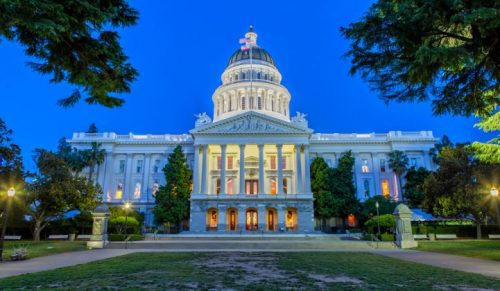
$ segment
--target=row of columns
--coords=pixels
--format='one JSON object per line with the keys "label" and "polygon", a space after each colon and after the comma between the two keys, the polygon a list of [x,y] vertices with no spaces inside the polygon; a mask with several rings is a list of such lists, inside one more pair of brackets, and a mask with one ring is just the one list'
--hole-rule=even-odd
{"label": "row of columns", "polygon": [[[193,194],[207,193],[207,171],[208,145],[195,145],[195,154],[193,180]],[[310,193],[310,177],[309,154],[307,145],[295,145],[296,157],[296,171],[297,193]],[[283,169],[282,165],[283,155],[282,151],[283,145],[277,143],[277,169],[278,175],[277,180],[277,194],[283,194]],[[221,182],[220,189],[220,194],[226,194],[226,154],[227,144],[221,144],[221,165],[220,178]],[[265,194],[264,177],[264,144],[258,144],[259,158],[259,189],[258,193]],[[244,163],[245,157],[245,144],[239,144],[240,155],[239,174],[240,175],[239,184],[240,193],[245,193],[245,167]],[[305,170],[304,177],[305,184],[302,178],[302,166],[301,151],[304,151]],[[199,175],[200,151],[202,152],[201,161],[201,178]],[[201,188],[200,185],[200,177],[201,179]]]}

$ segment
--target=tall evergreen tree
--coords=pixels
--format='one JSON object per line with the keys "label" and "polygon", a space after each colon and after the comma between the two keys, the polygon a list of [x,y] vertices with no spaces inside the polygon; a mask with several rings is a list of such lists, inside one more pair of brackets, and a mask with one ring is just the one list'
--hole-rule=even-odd
{"label": "tall evergreen tree", "polygon": [[311,178],[311,189],[313,193],[314,201],[314,211],[315,217],[319,218],[321,222],[321,228],[324,230],[326,224],[326,220],[332,217],[334,213],[334,203],[332,194],[331,189],[331,170],[324,160],[324,159],[320,157],[316,157],[313,161],[310,166],[311,168],[310,172]]}
{"label": "tall evergreen tree", "polygon": [[347,217],[351,214],[356,215],[360,209],[360,203],[356,196],[356,188],[354,184],[354,173],[353,169],[355,161],[351,151],[347,151],[338,159],[338,166],[331,171],[331,190],[333,198],[334,210],[334,215],[342,218],[344,228],[346,227]]}
{"label": "tall evergreen tree", "polygon": [[154,210],[155,220],[156,224],[169,224],[177,226],[180,231],[181,229],[181,223],[189,219],[190,206],[191,178],[192,174],[187,164],[187,161],[183,152],[182,148],[179,144],[168,157],[168,163],[163,169],[166,179],[166,185],[160,187],[155,197],[156,203]]}
{"label": "tall evergreen tree", "polygon": [[99,167],[103,162],[105,158],[106,152],[105,150],[101,148],[101,144],[96,142],[92,142],[91,144],[91,148],[87,150],[86,149],[84,155],[86,163],[86,164],[89,168],[89,173],[88,180],[92,182],[92,179],[93,173],[97,165],[97,175],[96,179],[93,183],[97,183],[99,172]]}
{"label": "tall evergreen tree", "polygon": [[56,83],[65,81],[75,86],[74,92],[67,98],[60,100],[59,104],[63,106],[70,106],[76,103],[86,94],[85,102],[92,104],[99,104],[108,107],[122,106],[124,100],[111,95],[130,91],[130,85],[139,73],[127,62],[128,58],[120,45],[117,30],[135,24],[138,18],[138,12],[129,6],[126,0],[106,0],[96,1],[80,0],[74,1],[52,0],[37,1],[17,0],[5,0],[0,2],[0,36],[10,40],[18,42],[25,47],[25,53],[39,61],[29,63],[33,70],[43,74],[52,75],[51,81]]}
{"label": "tall evergreen tree", "polygon": [[396,150],[389,153],[389,157],[388,164],[389,168],[393,170],[397,177],[398,182],[398,186],[402,200],[404,200],[402,181],[402,176],[406,171],[408,167],[409,163],[409,160],[407,156],[404,152],[397,150]]}

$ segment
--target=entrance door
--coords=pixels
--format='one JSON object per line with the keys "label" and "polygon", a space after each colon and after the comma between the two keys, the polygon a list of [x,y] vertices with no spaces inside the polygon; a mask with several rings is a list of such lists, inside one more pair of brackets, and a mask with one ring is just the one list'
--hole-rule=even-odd
{"label": "entrance door", "polygon": [[258,193],[258,180],[254,179],[249,179],[251,180],[245,180],[245,191],[247,195],[253,195]]}
{"label": "entrance door", "polygon": [[249,231],[254,231],[258,230],[258,220],[257,211],[255,210],[247,210],[246,215],[246,230]]}
{"label": "entrance door", "polygon": [[275,216],[273,211],[272,210],[268,210],[268,230],[271,231],[275,231]]}
{"label": "entrance door", "polygon": [[230,212],[229,219],[229,230],[231,231],[235,231],[236,229],[236,212],[235,210],[231,210]]}

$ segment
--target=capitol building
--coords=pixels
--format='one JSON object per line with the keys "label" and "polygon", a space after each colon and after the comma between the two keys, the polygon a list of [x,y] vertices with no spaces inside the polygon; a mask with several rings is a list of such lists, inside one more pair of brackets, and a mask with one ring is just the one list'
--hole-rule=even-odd
{"label": "capitol building", "polygon": [[310,177],[310,163],[316,157],[321,157],[333,168],[343,153],[350,150],[355,158],[354,174],[358,198],[362,201],[375,195],[382,195],[401,201],[401,193],[396,176],[388,166],[388,154],[395,150],[405,151],[411,166],[435,169],[429,152],[436,142],[431,131],[372,133],[315,133],[309,126],[305,114],[290,112],[291,93],[281,83],[282,77],[271,54],[258,45],[256,33],[252,29],[244,35],[245,45],[232,55],[221,77],[222,83],[212,95],[213,115],[199,114],[192,130],[182,135],[118,134],[113,132],[93,133],[75,132],[68,142],[75,148],[86,149],[94,142],[100,143],[106,154],[105,160],[94,172],[94,178],[103,188],[103,200],[113,206],[129,201],[137,211],[145,213],[147,225],[153,225],[153,212],[156,191],[165,181],[163,170],[168,156],[177,145],[181,145],[193,174],[189,228],[193,233],[222,232],[245,232],[262,231],[269,232],[288,231],[305,233],[314,231],[315,222]]}

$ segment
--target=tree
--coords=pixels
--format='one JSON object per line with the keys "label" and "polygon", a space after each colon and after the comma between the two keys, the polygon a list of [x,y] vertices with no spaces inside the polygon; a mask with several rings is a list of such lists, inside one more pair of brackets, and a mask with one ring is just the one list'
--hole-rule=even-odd
{"label": "tree", "polygon": [[487,175],[494,177],[500,174],[500,166],[483,164],[473,157],[474,153],[471,148],[466,145],[459,145],[455,147],[443,147],[439,155],[439,169],[435,172],[430,174],[425,180],[423,189],[426,194],[424,200],[424,205],[427,210],[434,215],[446,218],[464,218],[470,215],[474,220],[477,227],[477,239],[481,238],[481,231],[480,224],[491,210],[488,203],[490,185],[484,182],[492,178]]}
{"label": "tree", "polygon": [[91,123],[93,124],[90,124],[88,129],[87,132],[88,133],[98,133],[98,130],[96,125],[94,124],[96,123]]}
{"label": "tree", "polygon": [[404,188],[405,198],[407,203],[410,208],[422,208],[422,203],[424,199],[425,193],[423,188],[425,180],[430,173],[431,172],[420,166],[417,170],[415,167],[411,167],[407,172],[405,176],[406,182]]}
{"label": "tree", "polygon": [[389,198],[384,196],[378,195],[365,200],[361,207],[360,216],[360,220],[365,220],[370,218],[377,214],[376,204],[378,201],[379,207],[379,215],[388,214],[392,214],[397,206],[397,203]]}
{"label": "tree", "polygon": [[181,146],[179,144],[168,157],[168,163],[163,169],[166,179],[166,185],[160,187],[155,197],[156,203],[154,210],[155,221],[159,224],[172,224],[177,226],[180,231],[182,221],[189,219],[190,205],[189,200],[190,196],[191,172],[189,168]]}
{"label": "tree", "polygon": [[87,165],[86,158],[87,152],[72,147],[66,140],[66,138],[60,138],[57,150],[57,155],[63,159],[68,165],[75,176],[79,175]]}
{"label": "tree", "polygon": [[391,170],[393,170],[397,177],[398,181],[398,187],[401,192],[401,200],[405,199],[404,198],[403,194],[402,179],[402,175],[406,172],[409,162],[409,160],[407,156],[404,152],[397,150],[390,152],[389,155],[388,165]]}
{"label": "tree", "polygon": [[31,217],[34,241],[40,240],[40,233],[46,227],[50,220],[61,216],[68,211],[73,209],[77,209],[83,212],[94,209],[99,202],[96,194],[98,191],[94,185],[83,177],[77,177],[72,174],[71,169],[64,159],[49,151],[41,149],[37,149],[34,156],[38,171],[35,175],[33,181],[26,186],[26,201],[28,206],[28,213]]}
{"label": "tree", "polygon": [[356,196],[356,189],[354,183],[354,174],[353,169],[355,161],[351,151],[346,152],[339,158],[337,167],[331,170],[331,189],[333,200],[334,210],[333,208],[334,215],[343,218],[343,227],[346,228],[347,217],[351,214],[358,214],[360,207],[360,203]]}
{"label": "tree", "polygon": [[97,173],[95,182],[97,185],[97,182],[99,174],[99,166],[103,163],[105,158],[106,152],[104,149],[101,149],[101,144],[96,142],[92,142],[91,144],[91,148],[87,150],[84,151],[84,157],[86,164],[89,168],[89,175],[88,180],[92,182],[92,178],[94,170],[97,164]]}
{"label": "tree", "polygon": [[433,161],[435,164],[439,164],[439,157],[438,159],[439,153],[443,147],[453,147],[454,145],[448,137],[447,135],[443,135],[440,142],[438,143],[431,149],[429,154],[432,156]]}
{"label": "tree", "polygon": [[119,43],[119,36],[116,29],[134,25],[138,18],[138,12],[129,6],[126,0],[111,0],[93,1],[81,0],[68,2],[59,0],[29,1],[6,0],[0,2],[0,37],[20,43],[24,48],[27,55],[37,59],[38,63],[33,62],[29,63],[33,70],[43,74],[52,75],[51,82],[57,83],[65,81],[75,86],[73,93],[68,97],[60,100],[59,104],[66,107],[74,105],[81,99],[83,94],[87,94],[85,101],[90,104],[99,104],[108,107],[121,106],[125,101],[110,94],[130,92],[130,85],[139,73],[127,62],[127,57]]}
{"label": "tree", "polygon": [[499,8],[497,1],[491,0],[461,1],[433,0],[378,0],[361,20],[340,29],[344,36],[351,41],[350,49],[346,55],[352,58],[351,73],[360,73],[381,95],[382,99],[386,101],[410,102],[427,100],[432,97],[433,110],[435,114],[442,114],[490,116],[498,105],[500,69],[498,55],[500,48],[500,23],[498,19]]}
{"label": "tree", "polygon": [[[497,136],[486,143],[475,142],[471,145],[477,157],[482,163],[496,164],[500,164],[500,134],[497,134]],[[489,117],[485,118],[474,126],[481,128],[483,131],[488,132],[500,131],[500,111]]]}
{"label": "tree", "polygon": [[374,233],[373,229],[376,227],[380,226],[383,230],[380,232],[386,232],[395,227],[395,219],[393,214],[384,214],[379,216],[374,216],[366,221],[364,224],[364,226],[370,229],[370,233]]}
{"label": "tree", "polygon": [[311,184],[311,189],[313,193],[314,201],[314,213],[315,217],[319,218],[321,222],[321,229],[325,230],[324,229],[326,225],[326,219],[331,218],[334,214],[334,203],[332,194],[331,189],[331,170],[324,160],[324,159],[320,157],[316,157],[312,162],[310,166]]}

